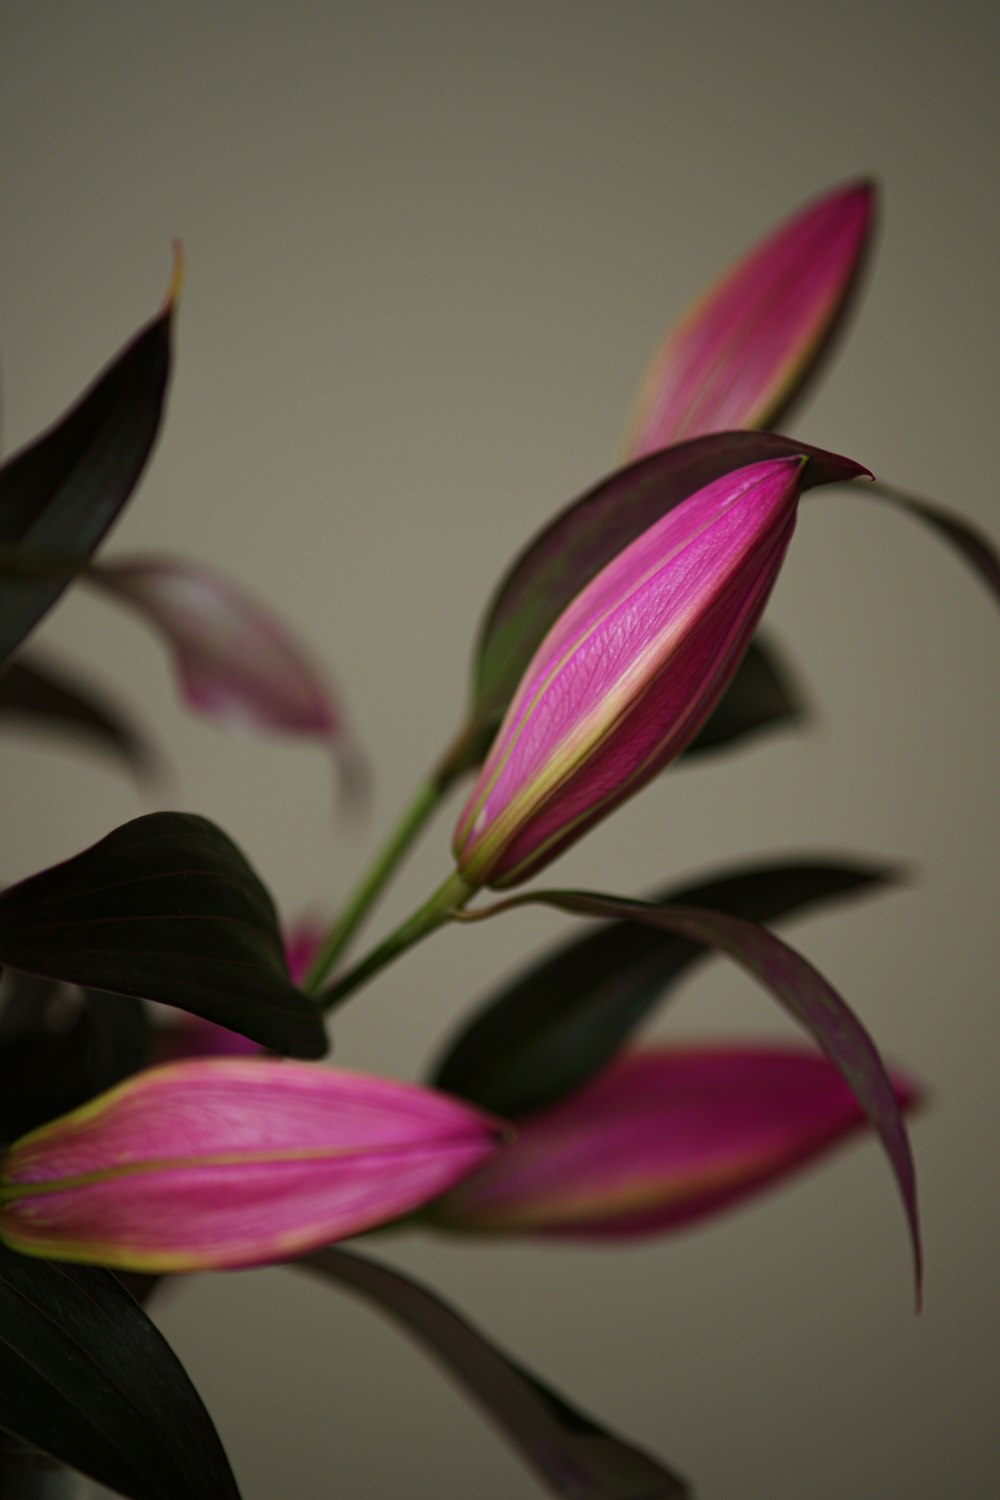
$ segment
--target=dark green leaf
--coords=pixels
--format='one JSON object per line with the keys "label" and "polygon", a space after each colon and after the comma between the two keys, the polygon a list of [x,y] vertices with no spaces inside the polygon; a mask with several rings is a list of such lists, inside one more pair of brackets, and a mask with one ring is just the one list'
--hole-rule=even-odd
{"label": "dark green leaf", "polygon": [[89,1100],[148,1063],[150,1026],[146,1008],[125,997],[63,985],[7,969],[0,990],[0,1142],[8,1142]]}
{"label": "dark green leaf", "polygon": [[0,1494],[7,1500],[76,1500],[80,1486],[80,1478],[78,1474],[14,1435],[0,1430]]}
{"label": "dark green leaf", "polygon": [[798,720],[804,712],[800,696],[771,644],[763,645],[759,639],[750,645],[724,695],[701,731],[683,754],[682,759],[707,751],[713,751],[756,733]]}
{"label": "dark green leaf", "polygon": [[504,1433],[552,1494],[567,1500],[682,1500],[691,1493],[683,1481],[653,1459],[602,1428],[513,1361],[502,1354],[455,1311],[424,1286],[375,1261],[341,1250],[326,1249],[299,1263],[305,1268],[361,1293],[429,1350]]}
{"label": "dark green leaf", "polygon": [[1000,558],[991,540],[964,519],[935,504],[899,491],[877,480],[872,487],[872,492],[925,523],[956,550],[971,566],[973,570],[996,598],[1000,600]]}
{"label": "dark green leaf", "polygon": [[[709,956],[704,944],[626,919],[565,944],[492,995],[461,1030],[435,1070],[434,1085],[509,1119],[540,1107],[579,1087],[603,1068],[653,1009],[697,961]],[[772,921],[829,901],[876,890],[887,883],[892,873],[885,867],[833,859],[760,863],[711,879],[655,894],[652,903],[703,907],[756,921]]]}
{"label": "dark green leaf", "polygon": [[725,953],[751,974],[800,1023],[839,1070],[881,1140],[901,1192],[910,1230],[919,1300],[921,1257],[914,1167],[902,1111],[884,1063],[873,1040],[839,994],[811,964],[767,929],[741,917],[695,907],[678,905],[660,906],[598,893],[560,890],[530,893],[504,901],[474,916],[478,919],[528,904],[541,904],[591,917],[630,920]]}
{"label": "dark green leaf", "polygon": [[144,1313],[110,1272],[97,1268],[61,1265],[26,1257],[0,1246],[0,1426],[132,1500],[238,1500],[239,1492],[211,1419],[177,1358]]}
{"label": "dark green leaf", "polygon": [[[0,467],[0,547],[29,555],[35,552],[66,553],[83,560],[94,551],[128,499],[146,463],[160,425],[170,365],[170,337],[173,303],[170,299],[160,313],[120,353],[72,409],[55,426]],[[0,584],[0,662],[4,661],[57,599],[69,580],[57,577],[15,579],[6,576]]]}
{"label": "dark green leaf", "polygon": [[20,718],[59,732],[75,736],[109,751],[123,761],[134,774],[145,778],[155,770],[157,759],[144,737],[90,685],[46,661],[17,657],[0,672],[0,717]]}
{"label": "dark green leaf", "polygon": [[793,454],[808,455],[802,487],[847,480],[866,471],[850,461],[774,434],[745,431],[709,435],[656,452],[614,473],[565,510],[534,539],[508,571],[494,595],[481,633],[476,656],[470,737],[493,732],[537,646],[571,599],[621,550],[668,511],[704,485],[740,466]]}
{"label": "dark green leaf", "polygon": [[169,1003],[236,1030],[276,1052],[301,1057],[319,1057],[327,1049],[326,1036],[317,1007],[288,978],[277,916],[270,895],[236,846],[211,821],[192,815],[167,812],[144,816],[122,826],[93,847],[0,893],[0,962],[18,970],[91,988]]}

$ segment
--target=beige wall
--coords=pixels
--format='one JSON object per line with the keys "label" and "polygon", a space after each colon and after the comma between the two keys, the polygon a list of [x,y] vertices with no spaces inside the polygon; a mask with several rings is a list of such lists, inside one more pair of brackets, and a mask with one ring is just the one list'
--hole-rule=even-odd
{"label": "beige wall", "polygon": [[[163,296],[174,234],[190,255],[170,416],[156,462],[108,552],[152,548],[203,556],[282,605],[336,673],[378,776],[371,827],[333,828],[323,756],[287,742],[229,740],[177,709],[157,645],[102,604],[72,597],[44,627],[43,638],[160,720],[178,775],[163,804],[209,812],[246,848],[287,912],[335,903],[459,715],[477,613],[501,567],[545,516],[611,466],[637,377],[662,327],[750,239],[819,188],[865,171],[885,184],[884,233],[857,325],[794,431],[956,507],[1000,535],[995,433],[998,365],[997,11],[984,4],[554,3],[298,4],[7,0],[0,10],[0,323],[7,449],[49,422]],[[827,848],[906,858],[916,877],[900,894],[797,924],[793,937],[845,991],[889,1055],[929,1082],[932,1103],[915,1127],[929,1265],[925,1314],[913,1317],[903,1218],[874,1146],[856,1145],[798,1184],[705,1230],[620,1253],[399,1241],[384,1252],[432,1281],[568,1394],[696,1478],[702,1500],[985,1500],[1000,1492],[995,1426],[998,1355],[996,863],[1000,624],[983,591],[927,536],[859,493],[809,501],[770,615],[816,702],[810,727],[658,783],[561,862],[560,881],[631,892],[753,852]],[[211,1406],[248,1500],[411,1495],[499,1500],[535,1494],[535,1486],[437,1374],[365,1310],[285,1271],[193,1280],[162,1306],[162,1323]],[[416,1077],[469,1000],[566,926],[539,914],[439,936],[345,1013],[337,1034],[341,1062]],[[67,855],[149,806],[107,766],[10,733],[2,741],[4,880]],[[715,964],[657,1022],[659,1033],[790,1034],[766,997]],[[448,868],[445,816],[378,919],[402,916]]]}

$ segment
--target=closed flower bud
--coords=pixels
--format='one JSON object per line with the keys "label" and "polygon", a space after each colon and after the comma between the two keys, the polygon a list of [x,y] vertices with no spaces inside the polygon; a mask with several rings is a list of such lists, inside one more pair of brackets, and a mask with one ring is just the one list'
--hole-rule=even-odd
{"label": "closed flower bud", "polygon": [[[720,1211],[808,1165],[866,1124],[860,1105],[834,1065],[818,1053],[790,1047],[683,1046],[626,1054],[577,1093],[518,1121],[518,1136],[507,1149],[428,1212],[441,1227],[474,1231],[588,1238],[629,1237],[665,1231]],[[913,1085],[896,1074],[892,1080],[901,1105],[912,1106],[918,1097]]]}
{"label": "closed flower bud", "polygon": [[0,1187],[0,1238],[15,1249],[57,1259],[92,1262],[139,1271],[171,1272],[255,1265],[288,1259],[406,1214],[452,1186],[491,1155],[503,1138],[504,1126],[466,1105],[426,1088],[329,1068],[259,1058],[198,1060],[150,1069],[16,1142],[7,1155]]}
{"label": "closed flower bud", "polygon": [[629,451],[632,458],[701,434],[738,428],[774,428],[815,371],[845,310],[865,256],[872,229],[875,192],[870,182],[844,184],[810,203],[749,251],[695,306],[664,341],[642,386]]}
{"label": "closed flower bud", "polygon": [[793,456],[754,464],[726,474],[676,506],[614,558],[574,599],[547,634],[524,674],[458,824],[453,847],[460,872],[469,885],[504,887],[525,879],[679,755],[695,737],[724,692],[750,642],[792,535],[805,459]]}

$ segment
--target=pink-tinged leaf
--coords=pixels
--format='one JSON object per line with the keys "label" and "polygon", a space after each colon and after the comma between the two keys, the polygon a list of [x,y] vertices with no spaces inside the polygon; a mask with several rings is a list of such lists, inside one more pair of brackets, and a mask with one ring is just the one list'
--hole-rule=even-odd
{"label": "pink-tinged leaf", "polygon": [[[506,1151],[425,1212],[436,1222],[458,1229],[590,1238],[627,1237],[669,1230],[721,1211],[810,1164],[865,1125],[865,1114],[835,1066],[816,1052],[790,1047],[689,1045],[625,1054],[578,1092],[518,1121],[518,1135]],[[900,1108],[912,1107],[918,1091],[898,1074],[892,1081]]]}
{"label": "pink-tinged leaf", "polygon": [[157,632],[170,650],[182,695],[193,709],[233,729],[269,730],[327,740],[336,751],[347,785],[359,789],[363,781],[360,757],[330,686],[305,646],[266,608],[234,583],[204,566],[166,558],[141,557],[93,567],[87,580],[131,608]]}
{"label": "pink-tinged leaf", "polygon": [[524,905],[538,903],[586,916],[634,920],[725,953],[755,978],[808,1031],[845,1080],[880,1139],[897,1182],[907,1216],[913,1252],[918,1300],[920,1293],[922,1263],[915,1173],[909,1141],[895,1089],[874,1041],[840,995],[808,961],[763,926],[729,914],[691,907],[661,906],[598,893],[558,890],[528,893],[508,899],[480,913],[467,914],[477,919]]}
{"label": "pink-tinged leaf", "polygon": [[734,428],[766,428],[776,425],[804,386],[824,354],[856,284],[872,231],[875,194],[873,184],[863,181],[841,186],[808,205],[756,246],[706,294],[668,335],[654,358],[640,392],[628,452],[633,458],[702,434]]}
{"label": "pink-tinged leaf", "polygon": [[538,1477],[547,1493],[563,1500],[692,1500],[688,1485],[660,1462],[608,1430],[492,1345],[481,1333],[427,1287],[376,1260],[331,1247],[300,1262],[301,1268],[361,1294],[401,1327],[448,1371],[464,1394],[476,1403]]}
{"label": "pink-tinged leaf", "polygon": [[1000,601],[1000,557],[991,539],[963,518],[936,504],[902,492],[877,480],[871,491],[926,524],[941,537],[968,563],[996,600]]}
{"label": "pink-tinged leaf", "polygon": [[16,1142],[7,1155],[0,1191],[0,1237],[15,1249],[56,1259],[88,1261],[139,1271],[174,1272],[263,1264],[285,1260],[404,1215],[452,1186],[491,1155],[503,1138],[505,1126],[461,1103],[427,1089],[366,1075],[273,1060],[211,1059],[153,1068]]}
{"label": "pink-tinged leaf", "polygon": [[[617,921],[575,930],[570,939],[513,975],[463,1021],[428,1082],[493,1113],[517,1121],[575,1091],[606,1069],[656,1007],[668,1000],[688,973],[711,954],[705,946],[633,921]],[[771,924],[835,901],[881,891],[897,872],[872,862],[831,857],[762,861],[675,886],[643,898],[650,904],[694,906]]]}

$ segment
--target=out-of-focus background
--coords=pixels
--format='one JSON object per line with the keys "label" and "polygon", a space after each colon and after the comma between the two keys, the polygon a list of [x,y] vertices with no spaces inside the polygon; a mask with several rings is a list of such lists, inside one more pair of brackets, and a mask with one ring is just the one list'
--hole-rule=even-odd
{"label": "out-of-focus background", "polygon": [[[330,665],[376,771],[370,823],[347,829],[332,817],[330,768],[317,749],[274,739],[230,739],[179,709],[158,643],[106,603],[72,593],[44,625],[38,641],[94,674],[160,729],[177,777],[154,803],[103,761],[12,730],[1,739],[3,880],[25,877],[158,804],[210,814],[245,848],[288,915],[334,907],[461,715],[473,631],[492,583],[534,528],[615,463],[635,387],[654,343],[686,303],[760,234],[810,196],[841,180],[873,172],[885,189],[881,237],[848,339],[789,429],[1000,531],[996,444],[998,372],[998,13],[993,5],[633,3],[233,3],[7,0],[0,11],[0,338],[6,452],[54,419],[162,299],[175,235],[189,255],[168,423],[150,470],[105,555],[153,548],[210,561],[278,605]],[[996,968],[1000,621],[985,592],[930,535],[858,490],[809,499],[768,617],[814,702],[810,724],[660,780],[561,860],[558,882],[634,893],[759,852],[846,851],[907,860],[912,882],[896,893],[799,922],[789,935],[850,997],[887,1054],[928,1083],[930,1104],[914,1126],[927,1247],[926,1309],[915,1317],[902,1214],[883,1161],[871,1142],[856,1143],[801,1180],[703,1229],[618,1251],[386,1238],[379,1251],[432,1283],[567,1395],[695,1479],[701,1500],[990,1499],[1000,1492],[995,1400],[1000,1353]],[[408,1494],[503,1500],[537,1493],[534,1482],[424,1358],[366,1309],[285,1269],[192,1279],[165,1298],[157,1315],[213,1412],[247,1500]],[[342,1013],[336,1055],[344,1064],[418,1078],[465,1006],[571,926],[549,913],[439,934]],[[765,994],[716,961],[657,1018],[658,1035],[792,1035]],[[372,935],[403,915],[447,872],[451,815],[439,819],[373,922]]]}

